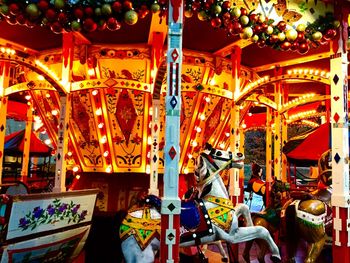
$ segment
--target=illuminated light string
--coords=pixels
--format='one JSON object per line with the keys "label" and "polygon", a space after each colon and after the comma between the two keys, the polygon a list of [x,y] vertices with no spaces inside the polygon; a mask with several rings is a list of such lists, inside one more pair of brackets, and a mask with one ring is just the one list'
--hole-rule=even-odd
{"label": "illuminated light string", "polygon": [[[45,72],[49,75],[55,80],[58,82],[60,82],[60,80],[56,73],[53,71],[39,60],[35,60],[36,65],[39,67]],[[62,85],[65,83],[61,83]]]}
{"label": "illuminated light string", "polygon": [[308,93],[306,94],[305,94],[299,97],[289,101],[284,104],[283,106],[290,106],[296,104],[300,104],[301,102],[305,102],[310,99],[316,96],[316,94],[314,93]]}
{"label": "illuminated light string", "polygon": [[9,48],[1,47],[0,50],[1,53],[9,55],[15,55],[16,53],[17,52],[13,49]]}

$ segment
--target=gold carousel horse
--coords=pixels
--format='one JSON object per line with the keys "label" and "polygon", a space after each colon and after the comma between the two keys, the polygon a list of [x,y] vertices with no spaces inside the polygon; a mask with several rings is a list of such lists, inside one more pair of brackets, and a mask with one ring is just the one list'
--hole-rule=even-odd
{"label": "gold carousel horse", "polygon": [[[229,197],[219,172],[225,169],[234,168],[242,168],[244,156],[240,153],[233,153],[229,151],[224,151],[216,149],[207,144],[205,148],[199,155],[196,161],[195,174],[200,195],[199,199],[190,200],[182,203],[180,219],[181,223],[180,232],[180,247],[186,247],[201,244],[206,244],[221,240],[231,243],[239,243],[258,238],[264,240],[269,246],[271,253],[271,258],[273,262],[280,262],[281,259],[279,250],[269,233],[264,227],[253,225],[250,213],[247,205],[241,204],[233,205]],[[136,207],[129,211],[120,228],[121,246],[125,261],[135,263],[140,262],[144,263],[149,262],[154,262],[156,253],[160,247],[160,243],[159,232],[161,231],[160,224],[161,217],[159,210],[161,203],[160,199],[155,196],[148,196],[143,206]],[[238,219],[242,215],[247,225],[246,227],[239,226]]]}
{"label": "gold carousel horse", "polygon": [[[327,236],[332,236],[332,212],[330,203],[332,190],[331,163],[331,152],[330,150],[321,155],[318,163],[319,175],[319,188],[313,192],[290,192],[291,198],[282,206],[281,200],[277,190],[272,185],[271,198],[271,202],[263,212],[262,214],[257,213],[253,215],[253,221],[254,225],[260,225],[266,227],[272,235],[283,226],[286,235],[288,258],[288,262],[295,262],[295,255],[299,239],[304,239],[309,245],[306,257],[304,262],[315,262],[320,254],[324,246]],[[260,252],[258,256],[259,262],[264,262],[265,246],[263,242],[256,240],[260,248]],[[244,259],[249,263],[249,252],[253,242],[247,242],[243,255]]]}

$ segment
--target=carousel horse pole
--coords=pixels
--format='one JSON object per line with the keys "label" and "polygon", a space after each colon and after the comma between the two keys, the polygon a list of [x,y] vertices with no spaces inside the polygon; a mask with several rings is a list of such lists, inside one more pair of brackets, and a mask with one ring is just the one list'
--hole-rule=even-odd
{"label": "carousel horse pole", "polygon": [[[187,247],[210,243],[220,240],[235,244],[255,239],[262,239],[267,243],[271,253],[271,260],[274,262],[281,262],[279,250],[267,229],[261,226],[254,226],[251,217],[247,204],[239,204],[234,207],[229,197],[225,186],[222,179],[218,173],[225,169],[236,168],[242,169],[244,156],[240,153],[234,153],[216,149],[207,144],[196,160],[195,165],[195,175],[199,192],[199,199],[188,202],[182,203],[180,235],[180,247]],[[153,196],[147,206],[133,209],[129,211],[120,228],[120,236],[122,240],[121,246],[126,262],[153,262],[156,251],[159,250],[160,216],[159,209],[161,201]],[[241,215],[248,226],[242,227],[238,225],[238,219]]]}

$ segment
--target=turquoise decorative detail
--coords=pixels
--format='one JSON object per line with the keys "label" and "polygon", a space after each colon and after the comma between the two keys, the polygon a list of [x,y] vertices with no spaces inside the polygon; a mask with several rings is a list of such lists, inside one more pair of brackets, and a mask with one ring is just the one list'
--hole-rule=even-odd
{"label": "turquoise decorative detail", "polygon": [[63,203],[58,199],[54,199],[53,204],[49,204],[46,209],[42,208],[39,206],[34,208],[33,211],[27,213],[24,217],[19,220],[19,228],[22,228],[23,231],[29,229],[33,230],[40,225],[47,224],[51,224],[68,219],[68,224],[72,222],[74,223],[78,223],[84,220],[87,214],[87,210],[83,210],[82,212],[79,212],[80,204],[75,204],[72,200],[69,204]]}

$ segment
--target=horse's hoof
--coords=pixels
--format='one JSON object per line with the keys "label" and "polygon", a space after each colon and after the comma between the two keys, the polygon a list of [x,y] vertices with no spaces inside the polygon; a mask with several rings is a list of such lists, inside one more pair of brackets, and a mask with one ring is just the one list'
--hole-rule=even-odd
{"label": "horse's hoof", "polygon": [[275,256],[271,256],[271,261],[275,263],[279,263],[282,262],[281,259]]}

